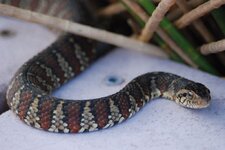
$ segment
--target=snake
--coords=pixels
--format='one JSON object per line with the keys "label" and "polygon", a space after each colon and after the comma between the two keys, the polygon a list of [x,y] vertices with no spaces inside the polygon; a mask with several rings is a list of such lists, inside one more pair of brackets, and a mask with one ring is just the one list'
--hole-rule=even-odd
{"label": "snake", "polygon": [[46,131],[61,133],[79,133],[95,131],[112,127],[129,119],[142,109],[146,104],[154,99],[159,98],[168,99],[186,108],[199,109],[208,107],[211,101],[210,90],[204,85],[174,74],[165,72],[148,72],[138,76],[132,80],[116,93],[102,97],[90,99],[77,99],[75,100],[53,97],[52,92],[82,73],[101,56],[100,52],[96,49],[96,41],[70,33],[66,33],[61,36],[52,44],[22,65],[15,74],[8,87],[6,95],[7,103],[12,111],[25,123],[32,127]]}

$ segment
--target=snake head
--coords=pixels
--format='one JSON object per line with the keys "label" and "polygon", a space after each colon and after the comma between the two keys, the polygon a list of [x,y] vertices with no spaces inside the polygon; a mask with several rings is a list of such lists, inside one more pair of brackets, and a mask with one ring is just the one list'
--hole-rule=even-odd
{"label": "snake head", "polygon": [[205,107],[209,106],[211,98],[209,89],[207,87],[200,83],[198,83],[192,82],[184,86],[184,88],[181,88],[175,95],[175,102],[182,106],[189,108],[199,109],[202,108],[207,108]]}

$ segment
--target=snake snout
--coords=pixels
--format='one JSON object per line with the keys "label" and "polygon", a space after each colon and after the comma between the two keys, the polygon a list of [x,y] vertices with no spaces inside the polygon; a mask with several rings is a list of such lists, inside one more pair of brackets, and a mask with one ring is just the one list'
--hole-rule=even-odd
{"label": "snake snout", "polygon": [[210,99],[198,99],[196,102],[196,108],[205,108],[209,106],[210,104]]}
{"label": "snake snout", "polygon": [[210,105],[211,97],[209,93],[206,94],[201,96],[200,96],[196,94],[195,95],[195,96],[192,101],[192,104],[193,108],[199,109],[208,107]]}

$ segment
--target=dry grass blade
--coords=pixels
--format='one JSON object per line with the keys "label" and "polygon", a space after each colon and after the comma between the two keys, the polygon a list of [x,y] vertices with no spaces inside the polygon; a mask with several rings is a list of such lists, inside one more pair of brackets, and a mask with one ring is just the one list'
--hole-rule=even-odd
{"label": "dry grass blade", "polygon": [[131,7],[133,11],[134,9],[136,13],[140,15],[138,16],[143,20],[145,20],[149,18],[149,16],[136,2],[128,0],[122,0],[122,2],[128,6],[130,9]]}
{"label": "dry grass blade", "polygon": [[205,2],[205,3],[201,5],[189,12],[184,15],[179,19],[175,22],[175,23],[178,28],[182,28],[188,25],[194,21],[195,20],[199,18],[208,13],[214,9],[218,8],[219,7],[224,4],[225,4],[225,0],[211,0],[207,2]]}
{"label": "dry grass blade", "polygon": [[170,46],[172,50],[176,52],[186,63],[195,68],[198,68],[198,66],[185,54],[181,48],[177,46],[177,45],[164,31],[160,28],[157,29],[157,34],[165,41],[166,41],[169,46]]}
{"label": "dry grass blade", "polygon": [[15,7],[2,4],[0,4],[0,15],[2,15],[14,17],[28,21],[37,23],[69,32],[82,36],[106,43],[125,48],[150,54],[156,56],[160,57],[167,58],[167,56],[162,50],[155,46],[134,40],[121,35],[116,34],[102,30],[94,28],[89,26],[83,25],[66,20],[41,14],[39,13],[33,12],[26,10],[20,9]]}
{"label": "dry grass blade", "polygon": [[[159,27],[156,31],[157,34],[168,44],[170,48],[180,56],[186,63],[195,68],[197,68],[197,66],[183,51],[180,47],[178,47],[176,43]],[[149,17],[149,15],[145,13],[145,12],[138,4],[128,0],[122,0],[125,4],[129,6],[138,16],[140,18],[145,22],[147,22]]]}
{"label": "dry grass blade", "polygon": [[[210,42],[214,41],[214,39],[212,35],[208,30],[201,20],[199,19],[196,20],[192,22],[192,23],[194,27],[199,33],[206,42]],[[187,2],[185,1],[187,0],[176,0],[176,3],[183,13],[186,13],[190,11],[191,9],[191,8]]]}
{"label": "dry grass blade", "polygon": [[117,2],[119,3],[115,3],[108,6],[102,9],[98,12],[98,15],[105,16],[112,16],[116,14],[120,13],[126,10],[121,3]]}
{"label": "dry grass blade", "polygon": [[[167,18],[172,21],[176,20],[177,19],[182,16],[183,13],[182,13],[180,9],[176,9],[176,8],[172,10],[168,13]],[[198,7],[196,6],[200,5],[206,1],[204,0],[190,0],[186,2],[188,3],[187,4],[193,8]]]}
{"label": "dry grass blade", "polygon": [[201,53],[206,55],[212,53],[217,53],[225,50],[225,39],[218,41],[207,44],[204,45],[200,47],[200,49]]}
{"label": "dry grass blade", "polygon": [[144,41],[142,42],[146,42],[150,40],[156,30],[159,25],[160,22],[168,11],[173,4],[174,6],[175,0],[162,0],[156,8],[152,15],[147,22],[139,38],[139,40]]}

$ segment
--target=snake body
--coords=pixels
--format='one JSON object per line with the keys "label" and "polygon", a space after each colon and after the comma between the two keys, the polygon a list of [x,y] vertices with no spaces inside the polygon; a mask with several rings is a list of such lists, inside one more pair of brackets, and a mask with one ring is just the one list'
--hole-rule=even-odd
{"label": "snake body", "polygon": [[[17,72],[13,78],[8,88],[6,96],[8,105],[15,114],[23,121],[30,126],[40,129],[52,132],[73,133],[94,131],[111,127],[126,120],[138,112],[146,104],[151,100],[155,98],[162,97],[172,100],[182,106],[192,108],[204,108],[208,106],[210,101],[210,91],[203,85],[170,73],[158,72],[147,73],[139,76],[131,81],[122,89],[116,93],[108,96],[94,99],[78,100],[70,100],[62,99],[51,96],[51,92],[82,72],[100,56],[100,54],[95,48],[95,42],[91,40],[71,34],[66,34],[40,53],[24,64]],[[36,1],[31,1],[31,4]]]}
{"label": "snake body", "polygon": [[18,70],[9,87],[7,93],[7,102],[10,107],[19,117],[22,120],[27,124],[36,128],[54,132],[72,133],[93,131],[110,127],[122,122],[129,118],[139,111],[144,105],[152,99],[159,97],[164,97],[170,99],[183,106],[193,108],[202,108],[208,106],[210,98],[209,90],[204,85],[191,81],[170,73],[158,72],[147,73],[143,75],[139,76],[134,79],[118,92],[114,94],[101,98],[84,100],[66,100],[54,97],[50,95],[51,92],[81,72],[98,57],[98,53],[95,51],[93,42],[87,39],[71,34],[67,34],[54,43],[45,50],[27,62]]}

